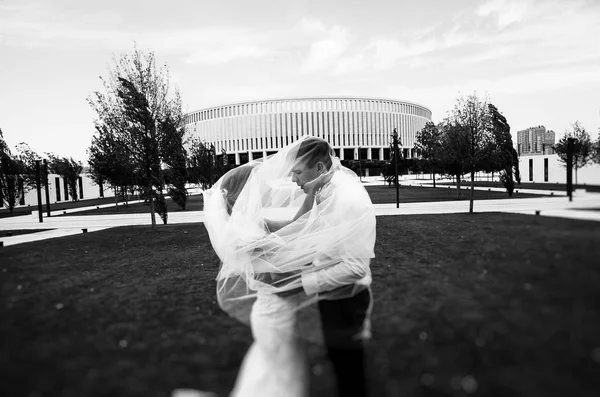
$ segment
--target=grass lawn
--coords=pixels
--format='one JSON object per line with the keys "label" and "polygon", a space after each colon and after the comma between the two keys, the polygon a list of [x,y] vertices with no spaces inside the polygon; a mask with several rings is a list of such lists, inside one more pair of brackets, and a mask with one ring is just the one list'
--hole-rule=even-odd
{"label": "grass lawn", "polygon": [[[77,201],[69,201],[54,203],[51,202],[51,211],[59,211],[88,206],[93,206],[114,203],[114,197],[107,197],[103,198],[86,199]],[[12,214],[7,208],[0,208],[0,218],[14,216],[26,215],[38,211],[37,203],[33,204],[29,203],[31,205],[14,208]],[[46,210],[45,199],[42,195],[42,203],[43,201],[42,209],[45,214]],[[131,200],[136,199],[136,196],[129,196]]]}
{"label": "grass lawn", "polygon": [[[423,202],[448,201],[457,199],[456,189],[438,188],[437,189],[414,186],[400,186],[400,203]],[[149,213],[149,205],[142,203],[137,203],[126,206],[121,206],[117,207],[113,206],[71,213],[67,213],[68,216],[85,215],[101,215],[135,213]],[[374,204],[385,203],[396,203],[396,192],[394,187],[382,186],[365,186]],[[203,210],[203,196],[200,194],[189,196],[188,198],[185,211],[199,211]],[[507,193],[501,192],[475,191],[475,200],[494,199],[501,199],[508,198]],[[169,212],[178,212],[183,210],[168,197],[167,202]],[[539,195],[516,193],[513,198],[541,197]],[[460,190],[460,199],[469,200],[470,191],[464,190]]]}
{"label": "grass lawn", "polygon": [[[435,188],[415,186],[400,186],[399,191],[399,195],[400,203],[425,202],[429,202],[450,201],[457,200],[457,190],[453,187],[439,187]],[[396,203],[396,191],[394,186],[365,186],[374,204],[389,203]],[[475,200],[500,199],[509,198],[507,192],[485,191],[475,190],[474,193]],[[514,193],[512,198],[523,198],[542,197],[542,195],[518,193]],[[460,200],[469,200],[470,196],[470,190],[460,189]]]}
{"label": "grass lawn", "polygon": [[[98,208],[90,210],[69,213],[67,212],[66,216],[89,215],[101,215],[120,214],[143,213],[150,213],[150,206],[146,203],[135,203],[126,205],[121,202],[118,207],[113,205],[108,207]],[[203,210],[203,196],[200,194],[197,194],[188,196],[185,211],[199,211]],[[169,212],[177,212],[184,211],[176,204],[175,204],[171,198],[166,198],[167,207]]]}
{"label": "grass lawn", "polygon": [[[600,223],[511,214],[489,213],[378,217],[376,256],[372,263],[374,304],[373,338],[368,348],[368,366],[372,396],[597,396],[600,389],[600,312],[595,308],[600,299]],[[224,397],[231,388],[243,356],[251,341],[250,330],[222,313],[215,300],[215,277],[219,265],[202,224],[160,226],[155,234],[147,227],[126,227],[0,248],[0,396],[168,396],[173,388],[188,387],[213,391]],[[313,367],[325,370],[313,375],[313,396],[331,395],[330,369],[319,354],[312,355]]]}
{"label": "grass lawn", "polygon": [[15,230],[1,230],[0,232],[0,236],[4,237],[7,236],[15,236],[19,235],[35,233],[45,231],[52,230],[54,229],[19,229]]}
{"label": "grass lawn", "polygon": [[[554,191],[566,192],[566,184],[558,183],[545,183],[523,182],[520,185],[516,184],[515,189],[553,190]],[[501,182],[483,181],[476,181],[474,186],[483,187],[492,187],[505,189]],[[577,190],[586,190],[590,192],[600,192],[600,185],[585,185],[581,184],[577,185],[573,184],[573,188]],[[450,185],[455,186],[454,183],[447,182],[437,183],[441,185]],[[470,186],[470,181],[461,184],[461,186]]]}

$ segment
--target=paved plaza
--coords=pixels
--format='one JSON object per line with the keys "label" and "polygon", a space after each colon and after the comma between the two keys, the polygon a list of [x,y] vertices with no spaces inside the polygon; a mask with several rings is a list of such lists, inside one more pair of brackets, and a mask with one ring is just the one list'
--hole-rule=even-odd
{"label": "paved plaza", "polygon": [[[86,215],[69,216],[69,213],[84,211],[97,208],[97,206],[69,210],[65,216],[62,210],[54,213],[54,215],[63,215],[47,217],[44,211],[43,223],[39,222],[38,212],[27,215],[4,218],[0,219],[0,241],[6,246],[47,239],[83,233],[83,229],[92,232],[114,227],[140,225],[151,225],[150,214]],[[536,194],[554,194],[554,196],[541,196],[537,198],[518,198],[491,200],[476,200],[474,204],[474,212],[500,212],[557,217],[583,220],[600,221],[600,193],[594,193],[578,190],[573,193],[573,201],[569,201],[564,192],[534,190],[530,189],[517,189],[518,192]],[[464,213],[469,212],[469,200],[464,200],[415,203],[401,203],[398,209],[395,203],[375,204],[376,216]],[[169,212],[168,224],[196,223],[204,221],[204,211]],[[39,232],[10,236],[6,236],[2,231],[24,229],[53,229]],[[421,185],[425,188],[433,188],[430,181],[404,180],[403,185]],[[365,179],[363,185],[382,185],[381,180]],[[499,188],[475,188],[479,190],[504,190]],[[158,214],[156,220],[158,224],[163,224]],[[99,207],[115,206],[111,203]]]}

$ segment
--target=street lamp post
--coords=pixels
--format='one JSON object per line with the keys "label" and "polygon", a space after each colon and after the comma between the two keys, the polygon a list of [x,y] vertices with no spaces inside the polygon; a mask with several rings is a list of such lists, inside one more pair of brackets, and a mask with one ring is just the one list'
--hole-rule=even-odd
{"label": "street lamp post", "polygon": [[567,194],[569,198],[569,201],[572,201],[572,195],[573,187],[572,178],[573,160],[573,156],[575,140],[574,138],[568,138],[567,141],[567,177],[566,175],[567,183]]}
{"label": "street lamp post", "polygon": [[48,164],[46,159],[43,160],[44,168],[44,176],[45,196],[47,216],[48,217],[52,216],[51,215],[51,211],[49,193],[48,171]]}
{"label": "street lamp post", "polygon": [[395,174],[395,180],[396,196],[396,200],[397,208],[399,208],[399,192],[398,171],[398,137],[397,130],[395,127],[393,130],[393,140],[394,152]]}
{"label": "street lamp post", "polygon": [[361,154],[360,149],[361,151],[361,146],[358,146],[358,153],[359,171],[359,178],[362,183],[362,173],[361,158]]}
{"label": "street lamp post", "polygon": [[36,177],[37,199],[38,203],[39,223],[43,223],[42,199],[41,192],[41,173],[40,166],[41,160],[35,160],[36,168]]}

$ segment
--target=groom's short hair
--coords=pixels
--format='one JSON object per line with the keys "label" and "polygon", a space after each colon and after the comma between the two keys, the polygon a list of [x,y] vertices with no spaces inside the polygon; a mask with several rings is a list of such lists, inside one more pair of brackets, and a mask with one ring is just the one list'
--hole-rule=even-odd
{"label": "groom's short hair", "polygon": [[336,156],[328,142],[321,138],[315,137],[308,137],[301,143],[297,153],[296,160],[306,164],[311,168],[315,166],[319,161],[323,163],[327,169],[330,169],[332,165],[332,157]]}

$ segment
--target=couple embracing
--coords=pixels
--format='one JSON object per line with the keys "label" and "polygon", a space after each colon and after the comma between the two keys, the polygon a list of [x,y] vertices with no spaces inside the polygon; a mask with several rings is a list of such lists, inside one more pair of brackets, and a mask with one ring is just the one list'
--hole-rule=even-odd
{"label": "couple embracing", "polygon": [[227,173],[205,194],[205,223],[214,249],[222,263],[217,279],[217,294],[220,307],[230,315],[251,326],[254,342],[245,357],[232,393],[234,397],[257,396],[281,396],[306,397],[309,393],[309,366],[307,360],[307,349],[311,346],[324,346],[336,377],[339,396],[366,396],[364,344],[370,335],[369,319],[372,306],[370,261],[374,256],[375,230],[375,214],[370,198],[354,173],[341,165],[329,144],[321,138],[305,136],[271,156],[239,167]]}

